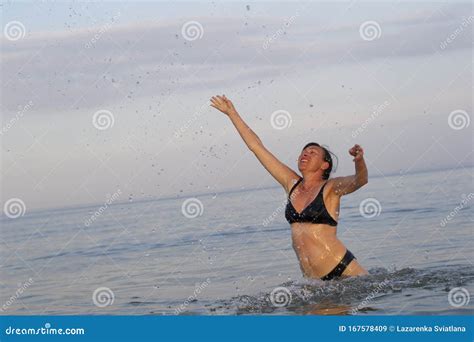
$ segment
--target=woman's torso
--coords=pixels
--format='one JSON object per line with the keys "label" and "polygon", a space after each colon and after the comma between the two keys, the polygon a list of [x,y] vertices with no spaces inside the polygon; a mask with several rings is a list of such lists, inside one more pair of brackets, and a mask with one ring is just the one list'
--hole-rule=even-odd
{"label": "woman's torso", "polygon": [[[315,197],[315,193],[318,189],[307,194],[301,194],[298,190],[298,184],[294,187],[294,191],[289,193],[286,215],[288,220],[290,214],[293,216],[291,226],[293,247],[299,260],[303,274],[308,277],[315,277],[319,278],[327,274],[337,265],[344,255],[346,248],[336,235],[337,231],[337,225],[340,203],[340,197],[331,193],[332,182],[329,180],[319,188],[320,192]],[[314,219],[310,220],[309,213],[313,214],[317,208],[322,211],[320,219]]]}

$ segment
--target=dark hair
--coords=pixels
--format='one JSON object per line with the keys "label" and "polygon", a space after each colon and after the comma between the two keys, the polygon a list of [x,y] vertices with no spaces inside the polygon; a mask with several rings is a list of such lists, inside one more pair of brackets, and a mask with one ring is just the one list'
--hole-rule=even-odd
{"label": "dark hair", "polygon": [[333,154],[337,161],[337,156],[332,153],[329,149],[315,142],[310,142],[303,147],[303,150],[310,146],[317,146],[322,148],[324,152],[324,161],[328,162],[329,163],[329,167],[324,171],[322,178],[325,180],[329,179],[331,173],[333,168],[333,161],[331,153],[332,154]]}

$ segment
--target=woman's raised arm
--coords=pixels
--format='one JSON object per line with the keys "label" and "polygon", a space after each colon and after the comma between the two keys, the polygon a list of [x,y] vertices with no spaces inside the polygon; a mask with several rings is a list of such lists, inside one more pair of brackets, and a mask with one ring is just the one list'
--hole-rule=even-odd
{"label": "woman's raised arm", "polygon": [[286,165],[277,159],[271,152],[267,150],[260,139],[239,115],[231,101],[224,96],[218,96],[211,97],[211,106],[226,114],[230,119],[247,146],[255,155],[268,172],[283,186],[287,193],[288,193],[293,184],[291,180],[299,178],[298,174]]}

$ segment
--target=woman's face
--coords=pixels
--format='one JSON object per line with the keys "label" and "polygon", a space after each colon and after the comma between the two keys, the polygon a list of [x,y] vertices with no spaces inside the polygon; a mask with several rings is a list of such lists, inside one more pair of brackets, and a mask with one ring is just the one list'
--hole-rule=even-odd
{"label": "woman's face", "polygon": [[305,170],[306,171],[315,171],[319,170],[324,163],[329,164],[324,161],[324,151],[322,147],[312,145],[307,147],[303,149],[298,159],[298,169],[301,171]]}

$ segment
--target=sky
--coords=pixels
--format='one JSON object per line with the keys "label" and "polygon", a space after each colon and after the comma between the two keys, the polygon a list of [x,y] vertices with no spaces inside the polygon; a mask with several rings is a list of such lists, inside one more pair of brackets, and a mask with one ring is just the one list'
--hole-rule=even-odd
{"label": "sky", "polygon": [[228,118],[210,106],[210,96],[225,93],[247,123],[278,158],[296,170],[296,160],[303,145],[311,140],[322,143],[338,156],[338,164],[334,176],[345,176],[354,173],[354,165],[348,151],[356,142],[364,148],[370,178],[429,170],[473,166],[472,103],[473,10],[471,2],[436,1],[262,2],[163,2],[52,2],[2,1],[1,6],[1,184],[2,204],[13,198],[21,199],[28,210],[101,203],[119,190],[122,201],[181,196],[278,185],[246,148]]}

